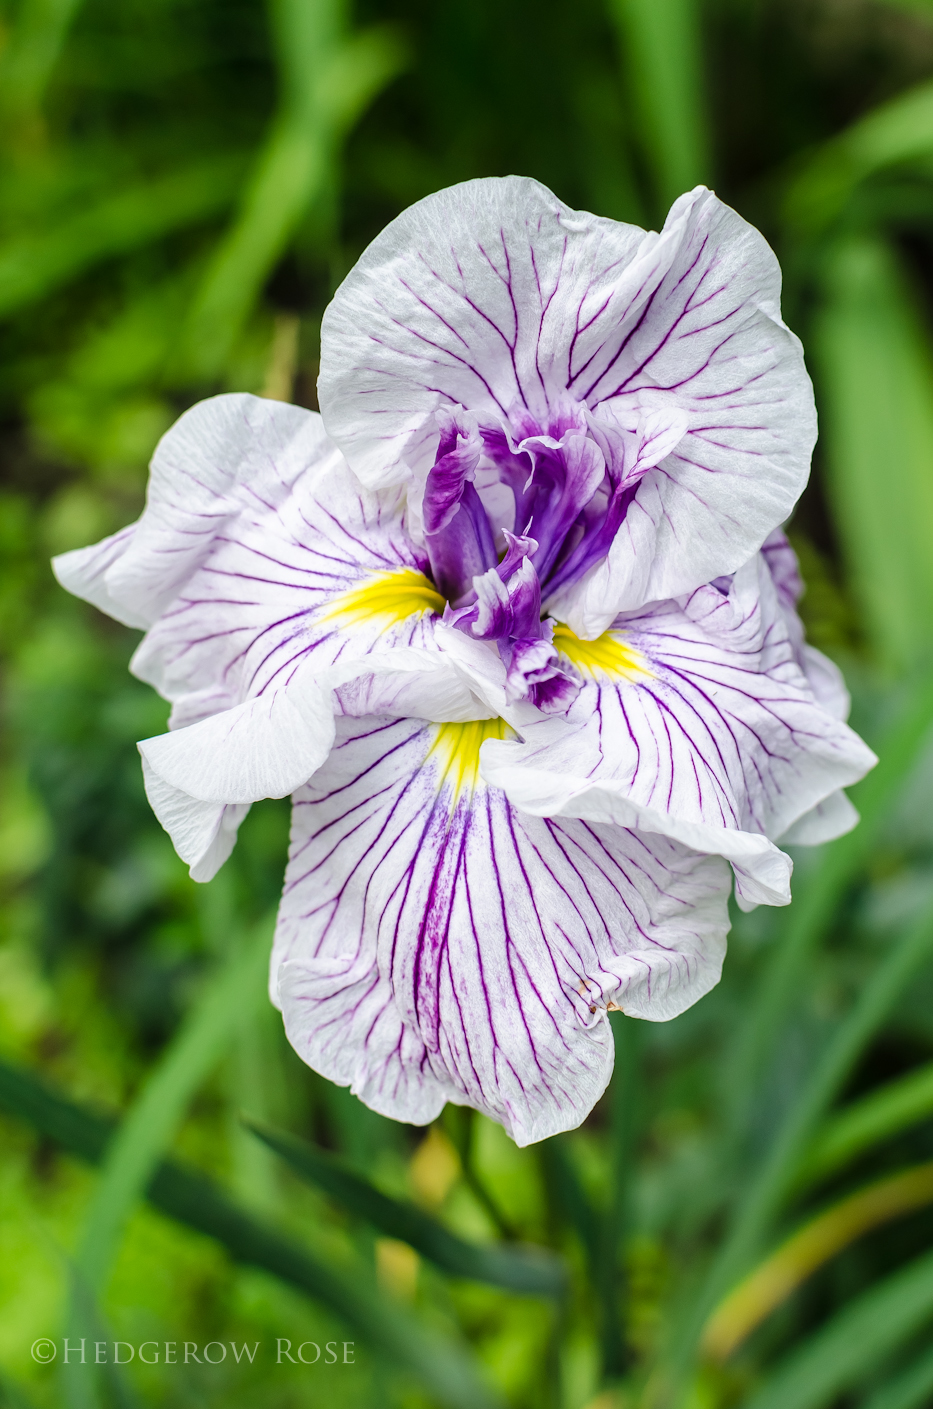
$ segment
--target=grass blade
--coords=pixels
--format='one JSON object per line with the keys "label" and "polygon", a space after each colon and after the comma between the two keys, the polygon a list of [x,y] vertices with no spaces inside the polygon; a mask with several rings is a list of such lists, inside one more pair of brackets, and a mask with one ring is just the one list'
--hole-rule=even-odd
{"label": "grass blade", "polygon": [[744,1127],[762,1069],[791,1005],[807,963],[837,909],[840,899],[874,849],[882,826],[929,734],[933,712],[933,670],[916,682],[900,715],[878,743],[879,764],[863,781],[848,791],[861,813],[861,823],[851,832],[824,847],[818,869],[799,887],[788,915],[787,926],[764,969],[727,1064],[731,1084],[730,1099],[732,1132]]}
{"label": "grass blade", "polygon": [[192,1097],[233,1038],[244,1014],[266,996],[263,980],[270,944],[273,921],[268,919],[259,924],[243,946],[215,977],[210,978],[206,992],[188,1015],[151,1074],[109,1146],[87,1218],[76,1263],[91,1288],[98,1289],[103,1286],[124,1225],[181,1122]]}
{"label": "grass blade", "polygon": [[933,909],[927,909],[884,958],[848,1016],[842,1022],[804,1088],[788,1112],[758,1170],[748,1182],[747,1192],[738,1207],[730,1230],[706,1278],[700,1294],[682,1326],[665,1375],[675,1382],[685,1373],[705,1322],[717,1303],[747,1268],[793,1181],[814,1128],[846,1080],[858,1058],[906,986],[933,951]]}
{"label": "grass blade", "polygon": [[798,236],[821,232],[840,215],[856,186],[871,175],[888,167],[928,157],[933,153],[933,83],[926,82],[876,107],[834,139],[822,145],[798,173],[786,191],[784,214],[793,233]]}
{"label": "grass blade", "polygon": [[703,71],[697,0],[610,0],[609,13],[621,37],[627,84],[634,106],[638,132],[653,169],[655,190],[661,214],[677,196],[710,177],[709,137],[703,89]]}
{"label": "grass blade", "polygon": [[811,1147],[800,1173],[800,1184],[811,1184],[823,1179],[849,1164],[868,1149],[933,1115],[933,1062],[887,1084],[848,1106],[826,1125]]}
{"label": "grass blade", "polygon": [[[892,671],[903,671],[930,654],[933,636],[933,477],[933,355],[916,310],[917,300],[886,241],[872,236],[856,236],[834,246],[824,263],[824,306],[816,324],[815,346],[823,392],[822,420],[833,514],[840,528],[848,569],[877,658]],[[883,477],[876,470],[881,462],[888,467]]]}
{"label": "grass blade", "polygon": [[242,153],[229,153],[202,160],[162,177],[135,185],[59,222],[52,229],[21,236],[0,245],[0,317],[11,314],[51,292],[102,260],[135,250],[178,229],[209,219],[233,201],[247,161]]}
{"label": "grass blade", "polygon": [[[289,1237],[242,1208],[211,1179],[174,1161],[162,1161],[151,1176],[146,1192],[147,1200],[161,1212],[220,1243],[237,1262],[259,1268],[305,1293],[341,1317],[368,1344],[396,1366],[416,1375],[446,1409],[501,1409],[501,1400],[479,1377],[471,1357],[463,1347],[422,1327],[415,1317],[380,1298],[363,1271],[355,1274],[321,1263]],[[64,1149],[91,1163],[100,1162],[118,1122],[62,1097],[31,1073],[0,1061],[0,1107],[23,1120]]]}
{"label": "grass blade", "polygon": [[703,1335],[703,1349],[716,1360],[724,1360],[818,1268],[858,1238],[882,1224],[933,1202],[933,1163],[927,1163],[878,1181],[831,1206],[799,1229],[734,1289],[713,1314]]}
{"label": "grass blade", "polygon": [[278,7],[281,105],[235,221],[219,245],[193,303],[181,359],[197,375],[210,378],[222,368],[237,335],[264,282],[307,210],[325,195],[334,178],[334,163],[339,142],[379,91],[396,75],[403,63],[401,46],[390,29],[375,28],[347,40],[340,34],[342,7],[337,0],[282,0]]}
{"label": "grass blade", "polygon": [[909,1339],[933,1316],[933,1253],[928,1253],[873,1287],[834,1316],[826,1326],[789,1357],[747,1402],[744,1409],[817,1409],[833,1400],[841,1391],[857,1386],[860,1377],[875,1367],[881,1359]]}
{"label": "grass blade", "polygon": [[863,1409],[916,1409],[929,1403],[933,1390],[933,1350],[928,1350],[903,1373],[885,1384],[882,1388],[863,1402]]}
{"label": "grass blade", "polygon": [[362,1218],[385,1235],[407,1243],[429,1261],[454,1276],[470,1278],[522,1292],[554,1296],[563,1293],[567,1275],[559,1259],[545,1249],[473,1245],[459,1238],[435,1219],[412,1204],[389,1198],[331,1154],[289,1134],[246,1120],[247,1127],[285,1160],[296,1173],[328,1194],[350,1212]]}
{"label": "grass blade", "polygon": [[0,109],[5,119],[6,145],[11,145],[10,136],[34,140],[43,97],[81,0],[25,0],[17,8],[15,24],[0,62]]}

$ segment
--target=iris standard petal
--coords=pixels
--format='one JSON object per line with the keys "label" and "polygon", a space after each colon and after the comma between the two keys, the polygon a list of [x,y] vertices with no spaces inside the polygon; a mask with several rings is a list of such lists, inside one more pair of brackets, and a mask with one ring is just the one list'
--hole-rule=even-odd
{"label": "iris standard petal", "polygon": [[788,514],[806,481],[816,429],[812,393],[798,341],[779,318],[780,270],[761,234],[702,187],[676,202],[660,235],[571,210],[538,183],[513,177],[469,182],[427,198],[398,217],[365,252],[324,315],[320,391],[325,424],[361,478],[371,486],[426,479],[440,440],[434,412],[445,403],[465,407],[492,433],[497,425],[518,441],[578,424],[581,406],[611,434],[635,433],[650,417],[664,458],[640,477],[608,557],[574,585],[560,581],[561,612],[582,635],[598,635],[618,611],[680,594],[741,565]]}
{"label": "iris standard petal", "polygon": [[524,816],[477,776],[478,746],[504,732],[502,722],[431,726],[408,720],[342,720],[330,759],[296,795],[290,857],[270,977],[291,1041],[305,1061],[385,1114],[417,1123],[431,1119],[447,1099],[472,1105],[502,1122],[520,1145],[577,1125],[602,1093],[612,1068],[612,1041],[605,1014],[609,1004],[646,1019],[674,1017],[718,980],[727,926],[728,871],[721,859],[698,857],[666,838],[641,836],[616,827]]}
{"label": "iris standard petal", "polygon": [[[513,715],[524,741],[490,743],[483,752],[483,776],[504,789],[515,804],[539,814],[580,816],[665,832],[702,851],[716,851],[734,862],[740,895],[748,902],[787,903],[789,867],[771,843],[836,791],[858,780],[877,761],[860,739],[818,701],[799,667],[765,559],[759,555],[732,578],[700,589],[689,597],[618,618],[617,630],[593,642],[580,641],[565,627],[556,628],[554,641],[586,681],[567,713],[556,720]],[[835,803],[832,816],[842,823],[841,808]]]}
{"label": "iris standard petal", "polygon": [[[401,214],[373,241],[339,289],[323,318],[320,394],[326,424],[362,480],[371,486],[405,482],[414,473],[423,480],[432,466],[439,437],[434,411],[449,402],[506,425],[513,412],[529,414],[545,430],[567,382],[572,340],[592,336],[593,324],[615,326],[644,300],[644,286],[659,277],[649,257],[659,238],[634,227],[570,210],[542,185],[526,177],[473,180],[429,196]],[[649,264],[625,278],[641,250]]]}

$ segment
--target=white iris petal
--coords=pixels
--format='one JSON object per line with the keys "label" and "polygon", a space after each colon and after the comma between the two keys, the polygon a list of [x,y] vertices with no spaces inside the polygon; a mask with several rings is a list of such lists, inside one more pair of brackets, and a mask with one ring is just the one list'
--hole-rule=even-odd
{"label": "white iris petal", "polygon": [[325,314],[321,393],[326,417],[247,395],[218,396],[189,410],[156,449],[146,509],[137,525],[54,562],[62,585],[145,635],[130,668],[173,703],[169,733],[140,743],[149,801],[196,880],[208,880],[226,860],[253,800],[293,795],[292,843],[269,980],[292,1043],[307,1062],[388,1116],[429,1122],[449,1099],[489,1113],[523,1145],[580,1124],[612,1072],[611,1008],[654,1021],[674,1017],[717,982],[724,951],[731,862],[740,905],[787,903],[791,863],[776,843],[816,843],[850,828],[857,816],[842,790],[872,766],[873,756],[845,724],[849,700],[837,668],[805,643],[796,604],[801,588],[794,554],[779,529],[805,482],[814,429],[811,391],[797,342],[779,319],[779,268],[760,235],[702,187],[677,201],[660,235],[570,210],[533,180],[474,181],[425,200],[394,222],[364,255]]}

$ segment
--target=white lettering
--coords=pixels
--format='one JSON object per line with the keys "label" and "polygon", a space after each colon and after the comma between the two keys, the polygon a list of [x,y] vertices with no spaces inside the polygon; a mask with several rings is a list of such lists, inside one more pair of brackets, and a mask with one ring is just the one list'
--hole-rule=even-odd
{"label": "white lettering", "polygon": [[[121,1364],[129,1363],[133,1360],[135,1353],[134,1347],[130,1343],[122,1342],[114,1342],[114,1364]],[[120,1359],[118,1352],[120,1346],[124,1346],[130,1350],[130,1356],[124,1361]]]}
{"label": "white lettering", "polygon": [[[69,1353],[77,1353],[79,1346],[70,1346],[70,1341],[66,1338],[63,1343],[64,1355],[64,1363],[69,1363]],[[80,1344],[81,1365],[85,1363],[85,1338],[82,1338]]]}
{"label": "white lettering", "polygon": [[108,1363],[106,1353],[106,1342],[95,1342],[95,1363],[99,1364]]}
{"label": "white lettering", "polygon": [[[303,1343],[298,1349],[298,1356],[302,1363],[307,1364],[315,1364],[320,1357],[321,1353],[320,1346],[313,1342],[308,1342]],[[302,1353],[305,1346],[314,1346],[316,1354],[313,1360],[306,1360]]]}
{"label": "white lettering", "polygon": [[148,1359],[142,1355],[142,1350],[148,1346],[157,1346],[158,1342],[152,1341],[143,1343],[139,1346],[138,1351],[139,1358],[143,1363],[152,1364],[157,1364],[159,1361],[159,1353],[157,1348],[153,1359]]}
{"label": "white lettering", "polygon": [[[224,1344],[220,1342],[213,1342],[206,1344],[203,1350],[204,1359],[207,1363],[218,1364],[222,1362],[226,1356],[226,1348]],[[221,1350],[221,1356],[217,1359],[213,1359],[207,1355],[207,1350],[216,1344]]]}
{"label": "white lettering", "polygon": [[281,1364],[283,1353],[291,1363],[297,1363],[294,1358],[290,1353],[291,1347],[291,1341],[283,1338],[277,1338],[277,1364]]}
{"label": "white lettering", "polygon": [[190,1354],[196,1363],[202,1363],[197,1353],[197,1343],[184,1342],[185,1352],[185,1362],[186,1366],[189,1362],[189,1347],[190,1349]]}
{"label": "white lettering", "polygon": [[172,1364],[177,1363],[176,1358],[176,1352],[177,1342],[165,1342],[165,1364]]}
{"label": "white lettering", "polygon": [[336,1348],[337,1342],[330,1342],[326,1344],[325,1349],[328,1357],[325,1363],[332,1364],[337,1362]]}
{"label": "white lettering", "polygon": [[251,1352],[248,1346],[244,1343],[239,1351],[235,1343],[230,1343],[237,1364],[239,1364],[242,1356],[246,1356],[250,1364],[252,1364],[259,1347],[259,1343],[255,1343]]}
{"label": "white lettering", "polygon": [[355,1343],[351,1342],[343,1342],[344,1351],[343,1364],[355,1364],[354,1357],[355,1353],[354,1349]]}

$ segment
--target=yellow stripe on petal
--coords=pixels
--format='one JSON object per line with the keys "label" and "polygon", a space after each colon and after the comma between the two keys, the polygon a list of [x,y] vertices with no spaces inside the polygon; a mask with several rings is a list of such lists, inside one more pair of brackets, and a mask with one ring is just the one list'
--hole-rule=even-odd
{"label": "yellow stripe on petal", "polygon": [[496,718],[464,722],[446,722],[435,725],[435,736],[424,762],[433,760],[438,770],[438,791],[446,785],[452,788],[454,803],[464,793],[473,794],[479,778],[479,754],[482,743],[489,739],[502,740],[512,733],[504,719]]}
{"label": "yellow stripe on petal", "polygon": [[384,630],[401,623],[414,615],[424,613],[441,614],[446,604],[443,597],[422,573],[412,568],[374,575],[361,585],[334,598],[328,610],[321,618],[322,622],[333,622],[346,627],[373,624]]}
{"label": "yellow stripe on petal", "polygon": [[583,675],[595,680],[617,682],[631,682],[653,678],[647,659],[641,652],[627,644],[618,632],[606,632],[594,640],[581,640],[570,627],[563,623],[555,623],[552,642],[560,654],[574,665]]}

